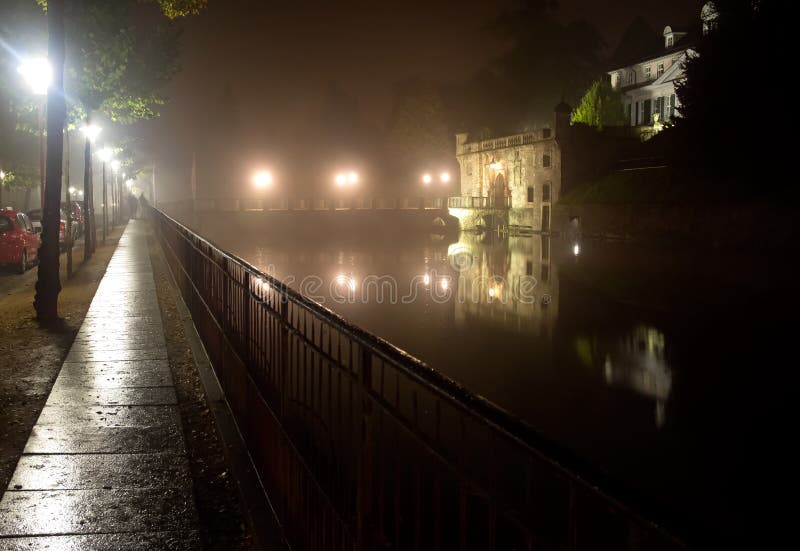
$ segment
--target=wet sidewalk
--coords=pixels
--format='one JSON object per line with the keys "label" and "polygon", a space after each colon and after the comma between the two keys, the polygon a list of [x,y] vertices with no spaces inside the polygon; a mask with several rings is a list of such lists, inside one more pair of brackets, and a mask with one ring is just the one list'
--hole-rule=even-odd
{"label": "wet sidewalk", "polygon": [[132,219],[126,228],[40,416],[0,504],[0,549],[200,549],[190,474],[175,393],[167,357],[159,308],[146,240],[146,221]]}

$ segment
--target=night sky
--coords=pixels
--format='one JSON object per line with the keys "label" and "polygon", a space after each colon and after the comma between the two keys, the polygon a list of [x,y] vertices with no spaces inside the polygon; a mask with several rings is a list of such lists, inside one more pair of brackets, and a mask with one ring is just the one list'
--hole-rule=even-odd
{"label": "night sky", "polygon": [[[228,85],[236,105],[237,133],[229,138],[241,142],[245,157],[250,149],[268,148],[278,144],[299,143],[312,131],[328,81],[334,80],[357,99],[363,122],[382,128],[390,112],[394,82],[415,76],[447,82],[465,80],[510,45],[505,41],[483,29],[489,20],[517,4],[510,0],[491,2],[485,0],[380,2],[356,0],[330,2],[302,0],[287,2],[268,2],[261,0],[212,0],[207,11],[186,21],[182,47],[182,71],[165,91],[170,99],[159,120],[141,124],[135,131],[147,139],[147,149],[186,165],[186,147],[202,122],[207,118]],[[665,24],[684,25],[697,20],[702,0],[618,0],[612,3],[589,0],[561,0],[559,14],[566,21],[582,17],[597,26],[612,51],[625,28],[639,13],[659,32]]]}

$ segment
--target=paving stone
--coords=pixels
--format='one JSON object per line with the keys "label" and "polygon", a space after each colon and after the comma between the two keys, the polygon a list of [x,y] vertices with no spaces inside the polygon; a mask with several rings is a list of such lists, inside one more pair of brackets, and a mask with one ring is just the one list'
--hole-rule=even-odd
{"label": "paving stone", "polygon": [[155,359],[166,359],[167,355],[166,348],[162,346],[154,346],[149,348],[133,350],[96,350],[98,349],[70,351],[66,359],[70,363],[95,361],[125,361]]}
{"label": "paving stone", "polygon": [[[155,387],[172,385],[172,376],[169,368],[148,369],[119,367],[112,363],[105,363],[109,366],[105,369],[88,367],[84,364],[71,364],[65,373],[62,367],[62,373],[58,378],[52,390],[70,387],[118,388],[133,387]],[[120,362],[127,364],[134,364],[137,362]]]}
{"label": "paving stone", "polygon": [[168,359],[150,359],[152,360],[108,361],[74,362],[66,362],[62,365],[62,369],[59,376],[79,376],[88,374],[117,373],[121,374],[126,373],[138,373],[154,371],[161,372],[169,372],[170,370]]}
{"label": "paving stone", "polygon": [[73,455],[23,455],[8,486],[8,490],[26,490],[125,489],[150,488],[190,488],[192,484],[187,458],[182,455],[159,453],[151,454],[95,454]]}
{"label": "paving stone", "polygon": [[190,489],[157,489],[113,490],[19,491],[7,491],[0,502],[0,534],[8,536],[137,532],[173,531],[196,529],[197,521]]}
{"label": "paving stone", "polygon": [[118,427],[98,426],[88,423],[81,425],[74,424],[56,425],[38,425],[33,428],[23,453],[28,454],[77,454],[100,453],[158,453],[162,452],[181,453],[185,451],[184,441],[180,427],[164,426],[136,427],[122,426]]}
{"label": "paving stone", "polygon": [[46,405],[161,405],[177,404],[174,387],[122,388],[63,387],[62,387],[51,392]]}
{"label": "paving stone", "polygon": [[179,427],[180,423],[178,406],[172,405],[142,406],[79,406],[69,405],[67,406],[45,406],[40,415],[36,426],[63,425],[65,421],[83,426],[87,425],[102,426],[142,426],[146,427],[159,426],[166,426]]}
{"label": "paving stone", "polygon": [[165,347],[165,340],[162,338],[155,337],[150,339],[138,339],[132,340],[125,338],[118,339],[92,340],[83,339],[83,340],[74,342],[70,352],[81,353],[86,351],[99,350],[123,350],[127,349],[131,350],[149,348],[155,346]]}
{"label": "paving stone", "polygon": [[39,551],[43,550],[74,551],[99,550],[108,551],[148,551],[153,550],[178,551],[186,551],[202,549],[198,531],[171,531],[169,532],[155,532],[108,534],[73,535],[65,536],[47,536],[0,539],[0,551]]}

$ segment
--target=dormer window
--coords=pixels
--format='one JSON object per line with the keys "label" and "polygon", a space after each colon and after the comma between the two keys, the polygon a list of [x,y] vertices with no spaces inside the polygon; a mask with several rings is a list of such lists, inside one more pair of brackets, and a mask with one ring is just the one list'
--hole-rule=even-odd
{"label": "dormer window", "polygon": [[666,41],[665,46],[666,48],[670,48],[674,46],[674,35],[670,34],[670,35],[666,37]]}
{"label": "dormer window", "polygon": [[664,63],[659,63],[657,66],[657,73],[656,78],[660,78],[663,75],[664,71]]}
{"label": "dormer window", "polygon": [[651,67],[652,66],[648,65],[644,67],[644,77],[645,81],[647,81],[651,80],[652,76],[651,71]]}

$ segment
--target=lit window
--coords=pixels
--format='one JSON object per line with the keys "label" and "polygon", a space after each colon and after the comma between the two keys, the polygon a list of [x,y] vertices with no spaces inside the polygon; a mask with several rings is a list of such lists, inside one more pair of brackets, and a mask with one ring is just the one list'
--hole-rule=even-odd
{"label": "lit window", "polygon": [[666,41],[666,47],[668,48],[673,47],[674,43],[674,38],[672,35],[668,35]]}
{"label": "lit window", "polygon": [[650,67],[649,65],[644,67],[644,76],[645,80],[651,80],[651,65]]}
{"label": "lit window", "polygon": [[664,72],[664,63],[659,63],[657,67],[657,74],[656,78],[658,78],[662,76]]}

